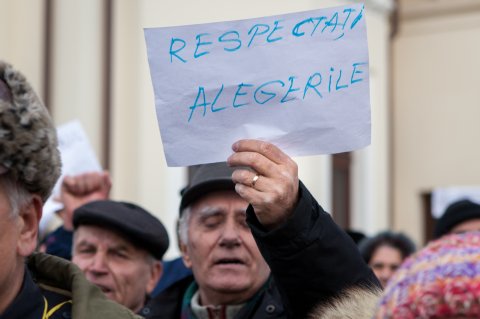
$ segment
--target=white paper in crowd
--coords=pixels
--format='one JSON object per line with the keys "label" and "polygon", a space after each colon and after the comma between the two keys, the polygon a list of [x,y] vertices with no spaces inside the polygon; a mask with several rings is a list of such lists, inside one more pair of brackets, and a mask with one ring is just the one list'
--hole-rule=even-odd
{"label": "white paper in crowd", "polygon": [[225,161],[232,152],[231,145],[239,139],[252,138],[270,141],[291,156],[338,153],[357,149],[370,145],[369,65],[364,6],[359,3],[348,6],[245,20],[161,28],[146,28],[145,33],[150,71],[154,88],[156,112],[168,166],[182,166],[212,162]]}
{"label": "white paper in crowd", "polygon": [[44,213],[40,223],[41,231],[45,228],[54,212],[63,208],[63,205],[54,199],[60,195],[61,182],[66,175],[75,175],[87,172],[96,171],[102,171],[102,168],[83,128],[79,121],[75,120],[62,125],[57,128],[58,141],[62,164],[62,174],[58,180],[50,197],[44,205]]}
{"label": "white paper in crowd", "polygon": [[441,217],[449,205],[456,201],[467,199],[480,204],[480,185],[478,186],[461,186],[437,188],[432,191],[431,203],[432,211],[432,216],[436,218]]}

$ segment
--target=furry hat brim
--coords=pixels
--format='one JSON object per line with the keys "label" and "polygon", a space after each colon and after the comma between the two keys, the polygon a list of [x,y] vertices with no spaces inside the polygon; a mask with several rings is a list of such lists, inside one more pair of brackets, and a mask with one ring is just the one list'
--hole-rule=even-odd
{"label": "furry hat brim", "polygon": [[61,173],[61,161],[59,152],[57,148],[57,140],[56,131],[48,112],[23,75],[7,63],[0,61],[0,77],[9,87],[12,97],[12,101],[0,100],[0,165],[4,166],[18,181],[22,183],[29,192],[39,194],[45,202],[48,197]]}

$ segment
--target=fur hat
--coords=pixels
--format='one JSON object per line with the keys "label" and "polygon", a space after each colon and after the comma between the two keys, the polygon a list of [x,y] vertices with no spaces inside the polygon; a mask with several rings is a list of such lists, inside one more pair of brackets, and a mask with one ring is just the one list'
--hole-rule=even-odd
{"label": "fur hat", "polygon": [[468,232],[470,233],[448,235],[430,243],[426,247],[407,259],[390,280],[381,299],[375,318],[391,318],[402,319],[417,318],[421,319],[434,318],[444,318],[457,317],[476,318],[480,317],[480,232]]}
{"label": "fur hat", "polygon": [[57,146],[57,140],[56,131],[48,112],[23,75],[7,63],[0,61],[0,80],[4,81],[10,90],[12,101],[0,99],[0,167],[12,174],[15,179],[22,183],[29,192],[39,194],[45,202],[60,175],[61,167],[60,155]]}
{"label": "fur hat", "polygon": [[346,289],[331,299],[320,303],[309,316],[309,319],[371,319],[375,311],[376,305],[383,292],[379,288],[373,287],[367,287],[355,286]]}

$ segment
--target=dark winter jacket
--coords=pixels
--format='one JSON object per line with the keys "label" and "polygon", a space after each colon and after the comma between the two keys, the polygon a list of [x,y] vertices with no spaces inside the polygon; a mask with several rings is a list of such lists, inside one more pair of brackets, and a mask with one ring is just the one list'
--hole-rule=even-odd
{"label": "dark winter jacket", "polygon": [[[252,207],[247,208],[247,220],[261,253],[271,268],[271,279],[234,318],[239,319],[264,319],[269,318],[282,319],[286,318],[297,319],[306,318],[314,306],[328,301],[350,287],[363,287],[367,289],[380,286],[374,274],[362,259],[355,244],[347,234],[335,224],[329,215],[319,205],[304,185],[300,182],[299,201],[292,217],[284,224],[272,231],[266,231],[257,219]],[[151,312],[147,319],[180,319],[183,295],[194,278],[190,277],[175,284],[152,300],[149,304]]]}

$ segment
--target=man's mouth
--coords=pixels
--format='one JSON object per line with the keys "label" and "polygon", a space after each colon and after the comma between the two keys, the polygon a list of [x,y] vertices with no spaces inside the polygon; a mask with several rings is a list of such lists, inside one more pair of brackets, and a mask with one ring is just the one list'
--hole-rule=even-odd
{"label": "man's mouth", "polygon": [[221,258],[223,259],[218,259],[215,263],[215,265],[245,265],[245,261],[244,263],[241,259],[235,258]]}
{"label": "man's mouth", "polygon": [[96,284],[102,291],[105,295],[106,294],[113,292],[113,290],[108,287],[104,286],[105,285]]}

